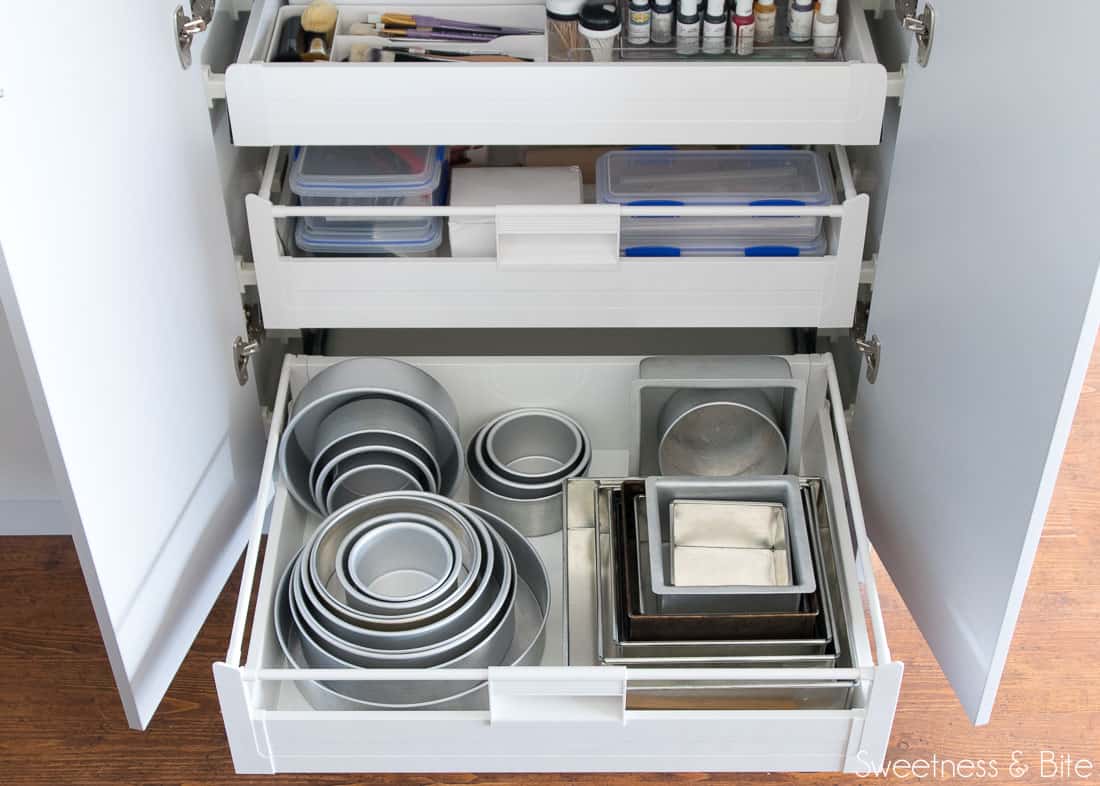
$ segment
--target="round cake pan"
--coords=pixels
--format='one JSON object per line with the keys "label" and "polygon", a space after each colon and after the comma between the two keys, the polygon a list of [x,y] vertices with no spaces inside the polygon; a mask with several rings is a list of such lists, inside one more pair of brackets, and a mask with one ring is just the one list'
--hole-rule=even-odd
{"label": "round cake pan", "polygon": [[337,480],[355,469],[371,465],[386,465],[412,476],[416,483],[410,486],[406,483],[390,484],[386,487],[370,486],[360,483],[355,486],[361,490],[356,496],[361,497],[373,494],[410,489],[434,493],[436,488],[430,467],[414,454],[399,448],[375,446],[352,448],[337,454],[317,472],[313,488],[313,496],[318,508],[327,516],[335,509],[327,499]]}
{"label": "round cake pan", "polygon": [[[449,500],[433,495],[398,492],[357,501],[323,522],[311,540],[308,561],[302,580],[311,601],[325,608],[338,622],[331,623],[338,634],[344,630],[342,623],[352,631],[361,628],[387,630],[404,630],[420,627],[442,617],[465,601],[475,591],[485,561],[493,556],[485,553],[488,542],[483,523],[478,521]],[[350,532],[365,523],[389,520],[391,516],[407,517],[421,515],[453,533],[461,546],[459,555],[463,572],[454,588],[425,607],[412,610],[381,608],[365,611],[362,607],[378,605],[366,595],[351,601],[335,574],[340,546]]]}
{"label": "round cake pan", "polygon": [[463,453],[457,411],[445,389],[430,375],[412,365],[388,358],[369,357],[349,359],[327,367],[310,380],[295,399],[290,417],[281,439],[278,454],[279,470],[292,496],[305,508],[319,513],[314,503],[309,482],[309,470],[314,457],[310,455],[320,423],[335,409],[360,398],[382,398],[406,403],[426,417],[431,425],[433,434],[433,453],[441,468],[440,494],[452,494],[461,478],[463,467]]}
{"label": "round cake pan", "polygon": [[513,411],[495,419],[487,429],[485,441],[485,456],[488,466],[503,478],[519,483],[535,483],[556,481],[568,476],[581,461],[587,439],[580,426],[570,417],[554,410],[532,408]]}
{"label": "round cake pan", "polygon": [[564,494],[559,482],[559,490],[547,496],[534,499],[515,499],[500,495],[481,485],[475,473],[471,472],[469,480],[469,498],[472,505],[485,509],[507,521],[527,537],[537,537],[560,531],[564,522],[563,501]]}
{"label": "round cake pan", "polygon": [[585,437],[581,457],[565,476],[553,481],[527,482],[515,482],[501,476],[489,462],[485,448],[487,431],[492,426],[491,422],[476,433],[467,449],[467,464],[471,475],[483,487],[505,498],[514,499],[536,499],[543,498],[561,490],[565,479],[584,475],[587,471],[591,458],[591,446]]}
{"label": "round cake pan", "polygon": [[658,422],[658,464],[662,475],[727,477],[747,474],[760,475],[780,475],[786,471],[788,457],[786,440],[768,398],[762,391],[754,389],[729,390],[685,389],[674,394],[663,407]]}
{"label": "round cake pan", "polygon": [[[342,586],[347,604],[361,611],[380,614],[393,614],[412,613],[432,606],[441,598],[454,591],[467,573],[463,563],[463,549],[454,533],[430,518],[419,514],[389,514],[363,522],[346,535],[339,545],[335,560],[336,577]],[[361,578],[357,578],[349,554],[358,546],[359,540],[373,528],[387,523],[416,524],[429,528],[445,541],[449,560],[446,572],[441,574],[437,584],[418,596],[397,600],[386,600],[371,594]],[[436,575],[440,566],[424,567],[422,554],[412,554],[406,564],[429,575]],[[387,567],[391,573],[395,570],[391,563]]]}
{"label": "round cake pan", "polygon": [[[499,629],[513,604],[515,593],[515,570],[512,558],[498,535],[494,531],[491,535],[497,553],[484,595],[486,602],[476,604],[477,613],[469,613],[463,623],[446,636],[423,637],[407,642],[408,646],[397,648],[359,644],[333,634],[315,620],[312,608],[305,604],[298,604],[296,611],[308,640],[303,644],[310,664],[319,667],[347,664],[364,667],[389,668],[428,668],[446,664],[474,667],[497,664],[512,637]],[[445,628],[437,627],[436,634],[441,633]],[[461,657],[461,663],[454,662]]]}
{"label": "round cake pan", "polygon": [[[392,616],[361,612],[341,603],[336,608],[326,604],[321,598],[333,599],[332,590],[340,586],[334,578],[333,555],[346,530],[334,530],[331,537],[320,536],[314,539],[300,581],[303,597],[309,606],[317,608],[316,621],[327,633],[343,641],[367,648],[382,650],[404,650],[428,647],[450,638],[471,625],[493,601],[492,595],[499,572],[495,564],[499,559],[495,544],[485,522],[460,508],[463,518],[469,520],[475,530],[481,548],[480,565],[457,590],[429,608],[419,612]],[[408,504],[405,499],[390,499],[400,508]],[[401,496],[412,495],[402,491]]]}
{"label": "round cake pan", "polygon": [[348,467],[340,464],[330,476],[332,480],[325,493],[324,511],[328,514],[361,498],[391,491],[426,491],[425,478],[415,463],[397,455],[372,451],[363,454],[348,462]]}
{"label": "round cake pan", "polygon": [[[521,533],[505,521],[488,511],[470,508],[502,537],[514,559],[518,582],[512,619],[514,627],[511,645],[498,665],[529,666],[541,662],[551,601],[550,576],[537,552]],[[471,710],[487,708],[487,683],[466,681],[433,682],[406,680],[389,682],[388,696],[397,695],[394,701],[374,701],[358,698],[363,691],[362,682],[329,682],[299,681],[294,684],[315,709],[332,710],[406,709]],[[307,667],[299,632],[293,625],[290,607],[290,591],[295,565],[292,560],[277,588],[275,608],[276,637],[291,668]]]}
{"label": "round cake pan", "polygon": [[365,450],[382,449],[396,451],[421,465],[421,470],[425,475],[426,484],[425,491],[438,492],[440,469],[433,455],[416,443],[401,435],[394,433],[374,431],[368,431],[348,435],[331,443],[313,459],[309,474],[309,484],[315,501],[324,499],[319,478],[324,469],[331,470],[333,462]]}
{"label": "round cake pan", "polygon": [[345,437],[366,432],[390,432],[401,436],[430,452],[434,446],[435,437],[430,422],[420,411],[406,403],[385,398],[358,398],[335,409],[320,422],[314,439],[310,446],[311,455],[319,456],[333,443]]}

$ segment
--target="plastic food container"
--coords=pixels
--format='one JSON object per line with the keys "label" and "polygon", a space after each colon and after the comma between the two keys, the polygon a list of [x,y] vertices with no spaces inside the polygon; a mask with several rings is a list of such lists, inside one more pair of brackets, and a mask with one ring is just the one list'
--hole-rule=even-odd
{"label": "plastic food container", "polygon": [[439,146],[310,146],[294,148],[289,178],[289,186],[305,205],[430,205],[442,179],[444,148]]}
{"label": "plastic food container", "polygon": [[[727,205],[801,206],[834,204],[835,192],[826,157],[812,150],[731,150],[703,151],[655,150],[623,150],[609,152],[598,160],[596,175],[597,202],[628,205]],[[652,244],[652,236],[660,234],[697,239],[704,236],[707,243],[663,242],[657,245],[688,247],[693,246],[723,248],[710,253],[734,254],[730,249],[748,248],[753,245],[798,246],[797,240],[818,247],[822,244],[822,217],[658,217],[630,217],[622,219],[623,248]],[[798,249],[809,256],[810,249]]]}
{"label": "plastic food container", "polygon": [[[766,226],[755,228],[751,234],[729,225],[731,221],[757,222],[786,221],[790,219],[749,218],[741,219],[728,219],[704,217],[678,218],[624,219],[621,238],[623,256],[631,257],[728,256],[767,257],[824,256],[829,248],[823,232],[810,239],[791,238]],[[627,229],[627,221],[647,221],[644,225],[631,224],[631,229]]]}
{"label": "plastic food container", "polygon": [[346,225],[311,226],[307,219],[298,219],[295,230],[295,244],[303,251],[320,254],[375,255],[411,256],[429,254],[437,249],[442,241],[442,219],[437,217],[411,220],[396,219]]}

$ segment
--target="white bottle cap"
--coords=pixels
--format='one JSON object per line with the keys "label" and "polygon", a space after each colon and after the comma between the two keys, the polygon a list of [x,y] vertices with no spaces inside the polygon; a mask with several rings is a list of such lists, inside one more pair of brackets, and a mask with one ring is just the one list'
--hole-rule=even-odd
{"label": "white bottle cap", "polygon": [[774,0],[757,0],[757,4],[761,6],[767,7],[774,6]]}
{"label": "white bottle cap", "polygon": [[720,17],[725,18],[725,0],[707,0],[706,9],[706,15],[711,18]]}
{"label": "white bottle cap", "polygon": [[556,16],[561,17],[569,18],[577,16],[585,0],[546,0],[546,6],[547,12]]}
{"label": "white bottle cap", "polygon": [[753,0],[736,0],[735,15],[744,17],[745,16],[752,16],[753,12]]}
{"label": "white bottle cap", "polygon": [[698,13],[698,0],[680,0],[679,5],[679,13],[687,18],[695,15]]}
{"label": "white bottle cap", "polygon": [[820,0],[820,7],[818,13],[823,16],[832,16],[837,14],[838,6],[838,0]]}
{"label": "white bottle cap", "polygon": [[655,0],[654,4],[656,7],[665,8],[670,8],[672,4],[672,0]]}

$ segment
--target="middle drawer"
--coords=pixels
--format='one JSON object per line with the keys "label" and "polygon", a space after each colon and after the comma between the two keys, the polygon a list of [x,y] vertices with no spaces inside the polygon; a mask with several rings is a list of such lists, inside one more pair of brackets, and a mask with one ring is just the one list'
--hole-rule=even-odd
{"label": "middle drawer", "polygon": [[[278,329],[316,328],[419,327],[851,327],[859,283],[869,198],[857,193],[844,147],[824,148],[835,204],[674,205],[643,199],[629,204],[596,204],[590,193],[583,204],[338,206],[302,205],[288,184],[290,149],[271,149],[259,192],[245,198],[257,281],[266,326]],[[445,228],[451,219],[494,222],[495,254],[491,256],[453,256],[445,231],[440,246],[425,256],[315,256],[299,250],[294,237],[298,222],[313,219],[356,221],[441,221]],[[756,247],[735,255],[677,256],[668,242],[646,249],[629,248],[623,233],[643,222],[675,218],[688,230],[730,220],[787,219],[823,222],[823,236],[816,250]]]}

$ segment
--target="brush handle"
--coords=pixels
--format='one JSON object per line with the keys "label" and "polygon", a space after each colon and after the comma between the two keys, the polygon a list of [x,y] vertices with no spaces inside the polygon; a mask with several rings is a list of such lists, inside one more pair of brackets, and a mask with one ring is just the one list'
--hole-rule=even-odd
{"label": "brush handle", "polygon": [[523,28],[496,26],[428,16],[400,14],[382,14],[382,24],[404,27],[444,28],[450,30],[492,34],[496,36],[505,35],[526,35],[542,33],[542,31]]}
{"label": "brush handle", "polygon": [[419,28],[391,30],[383,30],[383,35],[401,38],[424,40],[457,41],[483,43],[492,41],[496,36],[492,34],[464,32],[459,31],[453,32]]}

